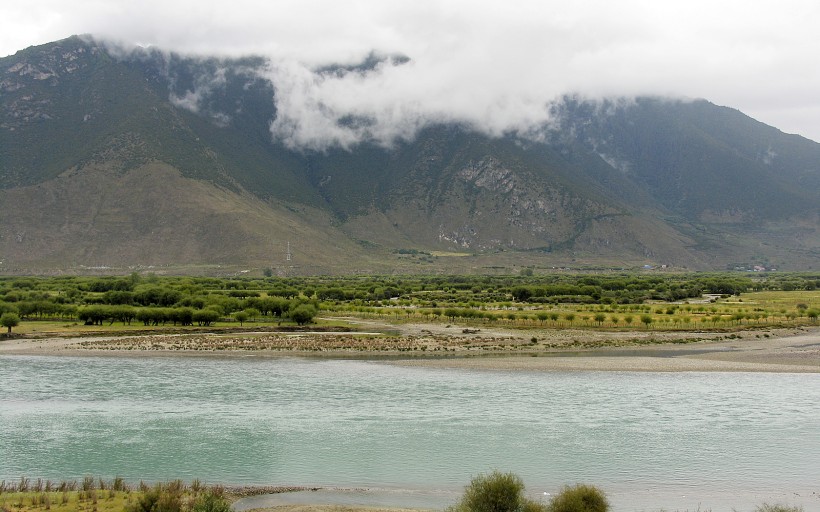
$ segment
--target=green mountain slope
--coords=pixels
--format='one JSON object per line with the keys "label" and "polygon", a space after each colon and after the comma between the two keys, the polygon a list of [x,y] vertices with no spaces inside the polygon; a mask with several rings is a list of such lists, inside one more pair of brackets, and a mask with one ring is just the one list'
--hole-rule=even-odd
{"label": "green mountain slope", "polygon": [[594,105],[567,100],[562,106],[563,131],[573,133],[572,144],[581,144],[620,170],[665,207],[691,220],[720,217],[730,220],[752,222],[786,218],[809,210],[817,213],[820,202],[820,145],[798,136],[788,135],[754,120],[733,109],[719,107],[702,100],[688,102],[643,98],[628,104]]}
{"label": "green mountain slope", "polygon": [[[331,148],[324,152],[290,150],[273,139],[269,128],[276,115],[277,90],[266,77],[264,59],[194,59],[152,50],[114,51],[86,37],[74,37],[0,58],[0,269],[44,269],[107,265],[204,265],[281,266],[290,272],[481,271],[497,267],[579,265],[630,266],[658,263],[700,269],[764,263],[785,268],[808,268],[820,263],[820,144],[782,133],[738,112],[700,100],[687,102],[648,98],[592,102],[567,97],[553,106],[555,124],[544,128],[539,141],[514,137],[492,138],[456,125],[434,125],[421,130],[415,139],[387,148],[364,142],[350,150]],[[299,265],[284,256],[287,243],[292,241]],[[372,68],[380,58],[374,55],[355,70]],[[464,259],[434,255],[453,252],[471,255]],[[344,73],[347,68],[327,68],[325,73]]]}

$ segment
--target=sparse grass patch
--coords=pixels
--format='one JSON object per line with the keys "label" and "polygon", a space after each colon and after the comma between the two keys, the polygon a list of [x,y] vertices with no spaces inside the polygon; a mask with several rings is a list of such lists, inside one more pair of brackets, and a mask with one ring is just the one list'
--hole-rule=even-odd
{"label": "sparse grass patch", "polygon": [[771,504],[765,503],[755,508],[755,512],[803,512],[803,506],[789,506],[781,504]]}
{"label": "sparse grass patch", "polygon": [[46,490],[47,484],[42,484],[41,490],[35,490],[36,484],[32,485],[28,478],[22,478],[20,482],[11,484],[4,482],[0,483],[0,509],[4,512],[141,512],[230,512],[230,504],[221,486],[205,486],[198,481],[190,487],[180,480],[156,484],[152,487],[141,482],[139,490],[131,490],[130,486],[119,477],[111,481],[97,480],[86,476],[80,484],[74,481],[51,485],[50,490]]}

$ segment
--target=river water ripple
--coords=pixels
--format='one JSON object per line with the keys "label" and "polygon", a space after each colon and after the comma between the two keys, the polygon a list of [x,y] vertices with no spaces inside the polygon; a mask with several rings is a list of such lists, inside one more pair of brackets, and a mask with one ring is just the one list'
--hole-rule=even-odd
{"label": "river water ripple", "polygon": [[212,483],[338,487],[369,490],[335,492],[337,502],[351,499],[373,504],[445,507],[453,501],[473,475],[495,469],[519,473],[534,497],[556,492],[562,485],[585,481],[607,490],[617,510],[687,509],[750,510],[764,501],[803,505],[808,512],[820,509],[820,374],[726,373],[533,372],[482,371],[404,367],[370,361],[234,358],[1,356],[0,361],[0,479],[38,478],[69,479],[90,475],[131,480],[199,479]]}

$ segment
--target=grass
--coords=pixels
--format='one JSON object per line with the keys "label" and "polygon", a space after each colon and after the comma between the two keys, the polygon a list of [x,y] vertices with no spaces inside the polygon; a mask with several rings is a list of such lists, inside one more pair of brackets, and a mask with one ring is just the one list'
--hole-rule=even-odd
{"label": "grass", "polygon": [[139,492],[133,491],[118,479],[120,484],[115,487],[114,482],[95,482],[92,478],[89,486],[87,477],[80,486],[75,482],[65,482],[55,483],[39,480],[33,482],[23,477],[19,483],[2,482],[0,494],[0,509],[4,512],[37,512],[44,511],[61,512],[65,511],[80,512],[120,512],[138,496]]}
{"label": "grass", "polygon": [[24,477],[16,482],[0,482],[0,512],[104,512],[141,511],[146,501],[160,497],[171,498],[177,503],[179,512],[198,512],[198,505],[204,497],[209,498],[212,505],[215,500],[226,504],[223,508],[228,509],[224,489],[220,486],[206,486],[196,479],[188,485],[180,480],[150,485],[140,482],[138,486],[132,487],[119,477],[109,481],[86,476],[81,482],[73,481],[64,481],[57,483],[42,479],[32,480]]}
{"label": "grass", "polygon": [[417,307],[411,304],[365,308],[350,308],[343,305],[323,304],[324,309],[336,314],[366,318],[375,318],[392,323],[420,322],[441,323],[455,323],[474,326],[488,325],[516,329],[556,329],[569,328],[591,330],[641,331],[712,331],[741,330],[750,328],[785,327],[813,325],[812,321],[798,307],[801,303],[812,309],[820,306],[820,292],[782,292],[763,292],[725,298],[713,303],[662,302],[624,305],[498,303],[489,302],[477,304],[444,305],[440,307]]}
{"label": "grass", "polygon": [[60,512],[64,511],[91,512],[121,512],[126,506],[132,502],[134,497],[132,493],[120,491],[74,491],[70,492],[12,493],[3,495],[0,499],[0,510],[12,512],[32,512],[47,511]]}
{"label": "grass", "polygon": [[794,311],[798,304],[814,305],[815,307],[820,306],[820,290],[804,291],[806,290],[798,290],[794,291],[778,291],[750,292],[741,296],[742,304],[754,304],[766,309],[777,310],[784,308],[790,311]]}

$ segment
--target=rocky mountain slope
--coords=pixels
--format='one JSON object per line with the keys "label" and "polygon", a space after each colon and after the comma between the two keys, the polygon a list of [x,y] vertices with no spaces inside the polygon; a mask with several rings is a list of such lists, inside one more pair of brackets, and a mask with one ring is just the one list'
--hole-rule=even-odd
{"label": "rocky mountain slope", "polygon": [[[391,148],[365,142],[346,149],[331,147],[322,151],[288,148],[271,135],[278,92],[265,73],[268,62],[259,58],[232,60],[184,58],[154,50],[116,51],[89,38],[76,37],[29,49],[0,61],[0,272],[42,271],[107,267],[171,266],[190,270],[207,266],[272,268],[281,273],[352,272],[502,272],[526,266],[625,267],[656,265],[704,269],[759,265],[805,270],[820,263],[820,144],[762,124],[737,111],[706,102],[648,98],[587,101],[567,96],[552,105],[553,121],[534,136],[490,137],[456,124],[427,125],[410,141],[397,141]],[[326,70],[333,73],[360,72],[375,63],[373,56],[360,67]]]}

